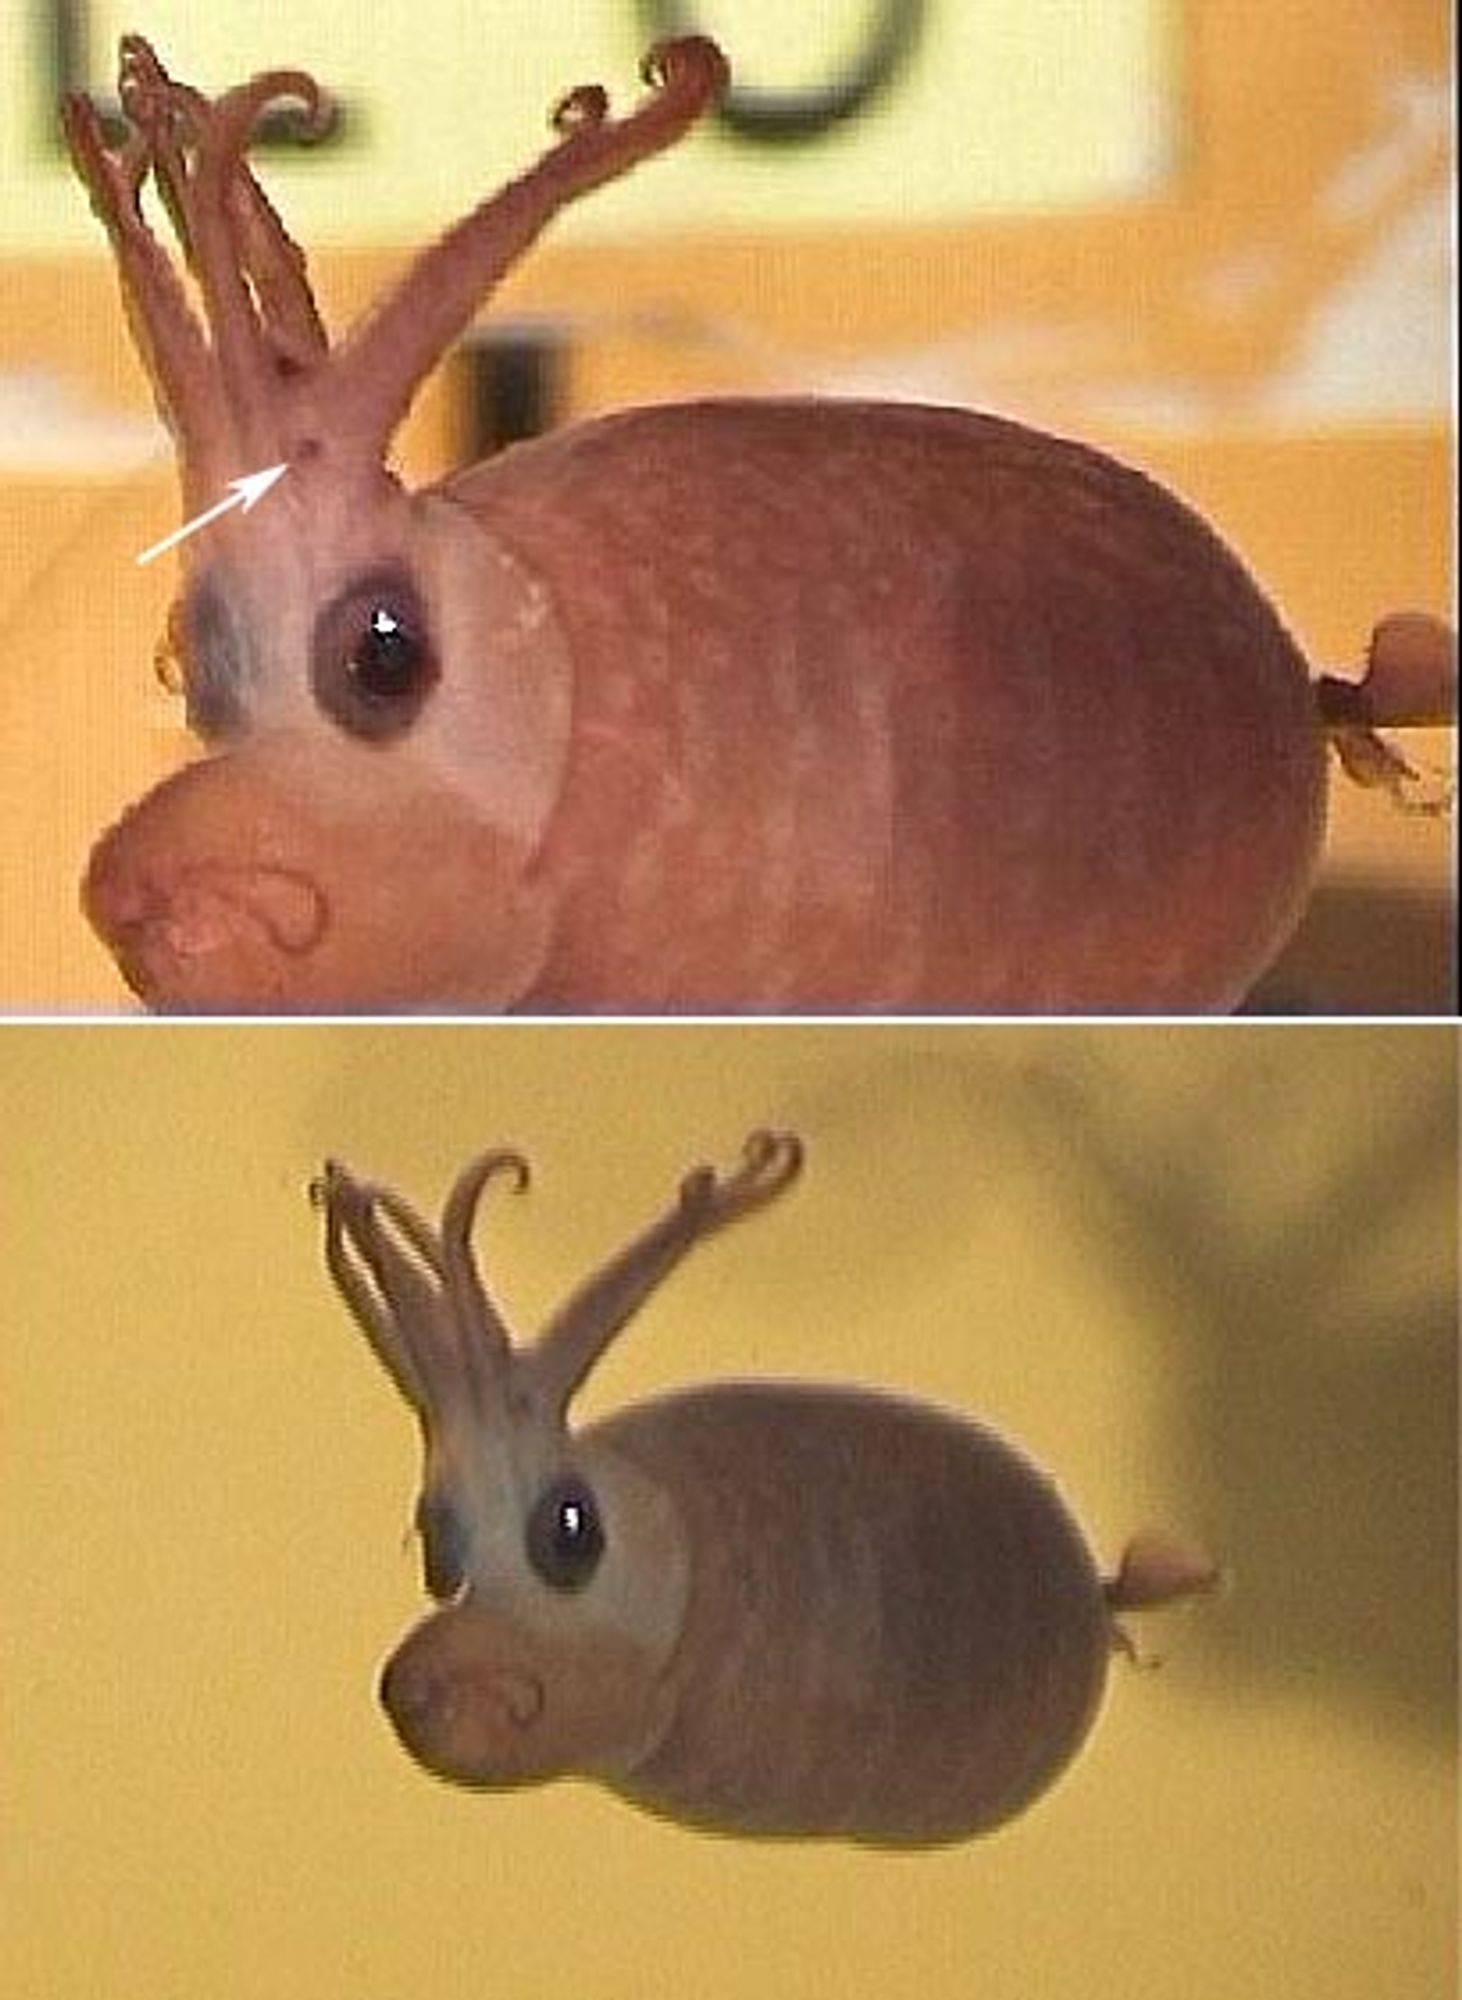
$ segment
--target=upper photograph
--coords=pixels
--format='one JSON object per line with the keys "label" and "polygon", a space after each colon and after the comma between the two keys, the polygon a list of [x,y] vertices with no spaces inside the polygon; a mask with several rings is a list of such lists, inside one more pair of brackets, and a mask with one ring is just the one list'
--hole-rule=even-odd
{"label": "upper photograph", "polygon": [[968,0],[739,0],[255,5],[41,0],[0,20],[0,586],[9,668],[0,678],[0,1013],[15,1015],[1455,1015],[1454,63],[1449,15],[1430,0],[1222,0]]}

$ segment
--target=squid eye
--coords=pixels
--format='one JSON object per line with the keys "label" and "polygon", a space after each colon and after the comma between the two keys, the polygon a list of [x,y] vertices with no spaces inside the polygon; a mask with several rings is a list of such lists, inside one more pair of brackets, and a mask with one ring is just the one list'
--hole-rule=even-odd
{"label": "squid eye", "polygon": [[360,578],[319,613],[312,642],[312,687],[322,709],[352,735],[374,740],[395,737],[413,722],[440,674],[425,616],[415,589],[404,573],[385,571]]}
{"label": "squid eye", "polygon": [[415,692],[421,680],[426,659],[425,645],[396,604],[387,598],[371,604],[354,650],[345,664],[362,696],[373,702],[397,702]]}
{"label": "squid eye", "polygon": [[535,1503],[527,1524],[525,1549],[532,1567],[543,1580],[557,1590],[577,1591],[589,1582],[603,1554],[605,1539],[594,1495],[582,1482],[569,1477],[552,1483]]}

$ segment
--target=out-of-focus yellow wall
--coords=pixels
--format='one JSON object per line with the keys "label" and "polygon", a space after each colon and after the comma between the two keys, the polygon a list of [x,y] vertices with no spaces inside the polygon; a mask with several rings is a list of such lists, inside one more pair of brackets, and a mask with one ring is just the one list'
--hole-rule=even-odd
{"label": "out-of-focus yellow wall", "polygon": [[[0,1029],[0,1201],[9,1281],[0,1370],[0,1987],[7,2000],[369,2000],[770,1994],[1136,2000],[1451,2000],[1456,1980],[1455,1613],[1456,1036],[1449,1030],[1293,1027],[1230,1029],[39,1027]],[[595,1409],[713,1375],[780,1373],[883,1381],[985,1414],[1053,1469],[1107,1556],[1143,1523],[1204,1538],[1235,1572],[1230,1594],[1143,1624],[1161,1672],[1116,1665],[1106,1710],[1082,1759],[1043,1803],[995,1838],[924,1856],[727,1841],[677,1830],[573,1782],[505,1797],[437,1785],[402,1756],[372,1698],[375,1667],[422,1605],[408,1532],[417,1466],[413,1423],[326,1284],[305,1184],[326,1152],[391,1181],[429,1208],[475,1148],[513,1140],[534,1157],[533,1190],[492,1200],[481,1231],[485,1269],[522,1329],[661,1205],[688,1164],[732,1159],[747,1128],[771,1120],[804,1133],[810,1166],[797,1190],[695,1256],[625,1335],[591,1391]]]}
{"label": "out-of-focus yellow wall", "polygon": [[[988,406],[1094,441],[1146,467],[1205,510],[1271,592],[1316,667],[1357,665],[1376,617],[1410,605],[1448,613],[1454,603],[1451,44],[1447,14],[1428,0],[1126,1],[1103,8],[997,0],[977,9],[934,0],[913,56],[866,112],[811,149],[756,148],[709,129],[564,219],[505,287],[486,324],[553,331],[564,347],[561,418],[629,401],[727,391],[868,393]],[[7,664],[0,676],[0,783],[12,836],[0,849],[0,1006],[116,1008],[127,996],[75,911],[75,883],[94,833],[188,749],[177,716],[151,688],[149,662],[171,579],[131,560],[178,519],[166,448],[126,338],[101,238],[58,160],[38,153],[33,24],[5,17],[7,206],[0,234],[0,557]],[[359,117],[339,158],[260,166],[308,248],[331,322],[345,323],[473,193],[507,178],[542,144],[544,111],[564,85],[596,73],[628,97],[646,11],[434,1],[347,18],[329,5],[214,10],[159,0],[147,24],[177,68],[212,87],[286,58],[315,65]],[[1337,778],[1322,899],[1274,995],[1339,1012],[1451,1009],[1452,822],[1413,817]],[[784,7],[762,0],[701,10],[753,82],[796,85],[847,56],[870,13],[822,0],[789,33]],[[402,465],[430,477],[458,456],[458,405],[439,379],[402,437]],[[92,77],[100,84],[121,13],[92,8]],[[1450,735],[1436,730],[1408,745],[1425,768],[1450,767]]]}

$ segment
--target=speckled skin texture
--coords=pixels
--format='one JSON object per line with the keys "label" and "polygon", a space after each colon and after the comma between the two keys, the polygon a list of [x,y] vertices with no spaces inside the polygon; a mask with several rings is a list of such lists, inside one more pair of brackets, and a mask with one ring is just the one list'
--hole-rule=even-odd
{"label": "speckled skin texture", "polygon": [[723,402],[626,413],[513,452],[447,487],[547,585],[574,664],[574,724],[568,773],[538,861],[559,909],[552,948],[524,1004],[552,1007],[943,1008],[1016,1011],[1223,1008],[1238,1000],[1294,923],[1310,877],[1323,816],[1323,743],[1303,662],[1253,583],[1195,514],[1111,459],[996,419],[947,410],[826,402]]}
{"label": "speckled skin texture", "polygon": [[834,1835],[891,1842],[952,1840],[991,1829],[1042,1793],[1075,1754],[1095,1716],[1105,1682],[1112,1626],[1096,1567],[1072,1519],[1047,1478],[993,1432],[930,1407],[832,1385],[726,1384],[689,1391],[609,1418],[597,1431],[675,1496],[695,1554],[686,1624],[669,1676],[683,1694],[661,1741],[635,1769],[609,1781],[639,1803],[686,1821],[759,1834]]}

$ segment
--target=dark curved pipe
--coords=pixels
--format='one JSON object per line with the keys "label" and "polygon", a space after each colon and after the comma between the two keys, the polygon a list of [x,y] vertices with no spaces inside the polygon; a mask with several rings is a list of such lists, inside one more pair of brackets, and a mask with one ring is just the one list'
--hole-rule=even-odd
{"label": "dark curved pipe", "polygon": [[[713,114],[719,123],[740,137],[759,144],[791,146],[815,141],[838,123],[858,114],[890,88],[912,56],[928,17],[927,0],[875,0],[864,39],[849,68],[823,84],[780,90],[734,81]],[[641,0],[641,16],[656,39],[702,32],[693,0]]]}

